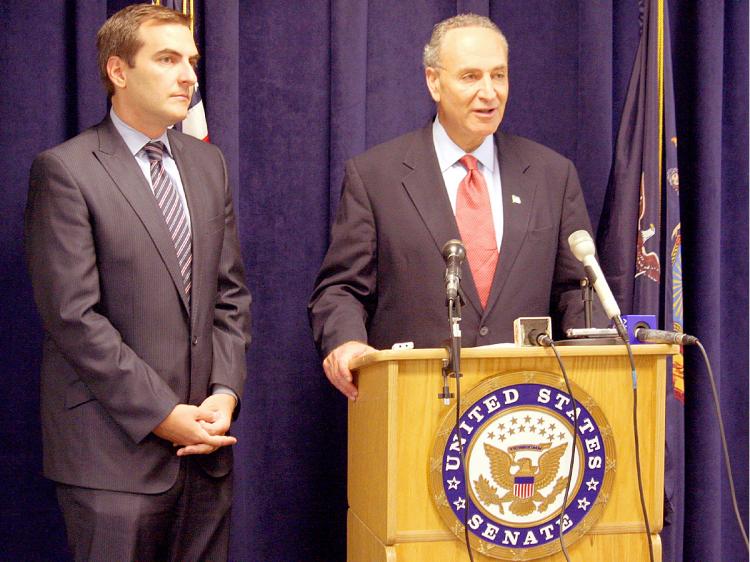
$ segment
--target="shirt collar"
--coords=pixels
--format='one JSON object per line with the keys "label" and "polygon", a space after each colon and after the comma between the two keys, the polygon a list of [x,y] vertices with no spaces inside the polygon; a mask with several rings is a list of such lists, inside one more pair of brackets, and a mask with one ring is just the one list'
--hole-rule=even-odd
{"label": "shirt collar", "polygon": [[165,144],[167,154],[171,157],[171,148],[166,130],[159,138],[152,139],[145,135],[141,132],[133,128],[120,119],[113,107],[110,110],[110,117],[116,129],[124,140],[130,151],[134,156],[140,152],[145,144],[149,142],[159,141]]}
{"label": "shirt collar", "polygon": [[[440,168],[443,173],[459,161],[458,160],[467,153],[453,142],[436,116],[433,126],[433,140]],[[494,135],[488,135],[479,147],[471,153],[489,172],[494,172],[494,165],[495,161],[494,152]]]}

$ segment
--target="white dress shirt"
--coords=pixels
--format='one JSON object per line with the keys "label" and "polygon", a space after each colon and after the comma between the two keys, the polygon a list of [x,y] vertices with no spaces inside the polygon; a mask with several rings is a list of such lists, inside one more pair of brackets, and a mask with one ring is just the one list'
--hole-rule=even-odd
{"label": "white dress shirt", "polygon": [[162,142],[166,148],[163,155],[162,162],[165,170],[176,189],[185,213],[189,228],[192,228],[185,192],[177,166],[172,154],[166,130],[159,138],[152,139],[123,122],[112,108],[109,113],[115,127],[125,142],[142,171],[153,192],[150,168],[150,161],[146,153],[142,149],[147,142]]}
{"label": "white dress shirt", "polygon": [[[493,135],[488,135],[480,146],[470,154],[478,160],[478,166],[485,179],[488,190],[498,250],[500,251],[503,233],[503,212],[502,189],[499,164],[495,148]],[[441,124],[437,116],[433,124],[433,140],[439,164],[454,215],[456,211],[456,202],[459,185],[466,175],[468,170],[458,161],[467,153],[452,141]]]}

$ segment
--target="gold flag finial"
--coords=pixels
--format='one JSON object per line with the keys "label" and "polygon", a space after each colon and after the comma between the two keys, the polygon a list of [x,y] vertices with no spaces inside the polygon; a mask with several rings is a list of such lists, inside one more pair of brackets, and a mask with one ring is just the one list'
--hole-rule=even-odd
{"label": "gold flag finial", "polygon": [[[174,2],[170,2],[166,7],[168,7],[180,12],[185,15],[189,16],[190,20],[190,29],[192,34],[194,34],[194,25],[195,21],[194,14],[194,0],[189,0],[189,5],[187,0],[174,0]],[[161,0],[152,0],[155,5],[163,5]],[[180,7],[178,9],[178,1]]]}

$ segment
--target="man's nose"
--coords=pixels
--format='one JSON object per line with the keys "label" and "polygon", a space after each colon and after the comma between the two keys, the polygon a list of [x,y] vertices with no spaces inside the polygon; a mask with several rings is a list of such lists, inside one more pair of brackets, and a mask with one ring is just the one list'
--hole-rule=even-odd
{"label": "man's nose", "polygon": [[484,98],[491,98],[495,97],[494,85],[490,74],[485,74],[482,78],[479,83],[479,94]]}
{"label": "man's nose", "polygon": [[187,83],[192,86],[197,82],[197,76],[194,66],[188,62],[182,63],[181,71],[179,77],[180,82]]}

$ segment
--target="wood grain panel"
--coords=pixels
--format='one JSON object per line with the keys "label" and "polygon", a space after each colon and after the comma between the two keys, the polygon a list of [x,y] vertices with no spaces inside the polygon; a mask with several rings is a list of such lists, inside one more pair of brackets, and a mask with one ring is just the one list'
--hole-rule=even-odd
{"label": "wood grain panel", "polygon": [[[428,486],[429,464],[436,432],[454,405],[446,406],[436,397],[442,388],[441,366],[445,351],[435,350],[379,351],[351,363],[358,369],[359,399],[349,406],[349,503],[354,519],[397,560],[462,560],[463,545],[440,519]],[[602,409],[613,431],[616,453],[615,481],[606,509],[596,526],[569,549],[583,549],[577,558],[589,560],[600,559],[639,560],[646,542],[636,479],[632,416],[632,378],[624,346],[574,346],[560,349],[568,374]],[[661,530],[664,457],[665,356],[678,348],[665,345],[642,345],[634,348],[638,378],[638,412],[644,485],[652,534]],[[560,375],[559,366],[551,350],[540,348],[494,347],[462,350],[462,389],[464,393],[489,377],[517,371],[536,371]],[[371,560],[360,553],[355,549],[350,555],[349,560]],[[363,530],[355,538],[350,524],[350,541],[362,542]],[[455,393],[455,381],[451,380],[451,390]],[[547,560],[563,560],[556,555]]]}

